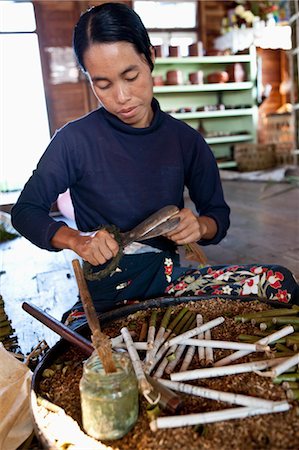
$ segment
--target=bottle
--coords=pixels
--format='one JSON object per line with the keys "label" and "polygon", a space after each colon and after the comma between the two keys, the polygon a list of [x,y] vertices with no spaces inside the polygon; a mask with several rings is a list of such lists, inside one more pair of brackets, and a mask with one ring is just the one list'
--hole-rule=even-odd
{"label": "bottle", "polygon": [[113,357],[117,371],[112,373],[106,373],[100,360],[96,352],[93,352],[91,356],[86,360],[83,366],[83,374],[79,383],[83,427],[86,433],[93,438],[100,440],[113,440],[122,438],[134,425],[138,419],[139,406],[138,383],[130,359],[126,353],[120,353],[114,352]]}

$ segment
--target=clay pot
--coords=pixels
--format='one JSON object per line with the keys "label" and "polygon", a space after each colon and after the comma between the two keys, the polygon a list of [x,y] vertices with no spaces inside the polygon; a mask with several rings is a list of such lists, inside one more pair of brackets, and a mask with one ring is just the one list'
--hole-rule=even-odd
{"label": "clay pot", "polygon": [[188,52],[189,56],[203,56],[203,45],[201,41],[194,43],[188,46]]}
{"label": "clay pot", "polygon": [[189,73],[189,80],[191,84],[203,84],[203,71],[196,71],[198,72]]}
{"label": "clay pot", "polygon": [[180,48],[177,46],[169,46],[169,57],[179,57],[180,55]]}
{"label": "clay pot", "polygon": [[180,70],[171,70],[166,73],[166,83],[169,85],[181,85],[184,83],[183,76],[183,72]]}
{"label": "clay pot", "polygon": [[164,83],[163,76],[161,75],[156,75],[158,76],[153,76],[153,85],[156,86],[160,86],[164,85]]}
{"label": "clay pot", "polygon": [[226,69],[226,70],[229,75],[229,81],[234,82],[242,82],[246,80],[246,73],[242,64],[240,63],[236,63],[229,65]]}
{"label": "clay pot", "polygon": [[207,82],[210,83],[225,83],[229,80],[229,76],[227,72],[225,71],[221,71],[217,72],[214,72],[207,75]]}
{"label": "clay pot", "polygon": [[163,57],[163,46],[161,45],[156,45],[155,47],[154,45],[155,55],[157,57]]}

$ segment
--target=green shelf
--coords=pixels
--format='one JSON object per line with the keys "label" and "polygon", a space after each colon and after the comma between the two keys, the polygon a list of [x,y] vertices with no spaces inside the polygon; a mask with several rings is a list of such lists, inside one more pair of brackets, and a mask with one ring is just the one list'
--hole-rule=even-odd
{"label": "green shelf", "polygon": [[243,134],[241,135],[223,136],[217,137],[205,138],[205,141],[209,144],[216,144],[229,143],[242,142],[249,141],[253,140],[253,135],[249,134]]}
{"label": "green shelf", "polygon": [[253,108],[241,108],[239,109],[231,109],[212,111],[184,112],[186,113],[171,113],[171,116],[180,120],[205,119],[203,118],[216,118],[246,116],[251,116],[253,112]]}
{"label": "green shelf", "polygon": [[199,92],[220,91],[239,90],[249,90],[253,88],[253,82],[247,81],[248,82],[233,83],[235,82],[225,83],[212,83],[196,85],[176,85],[154,86],[154,94],[170,93],[172,94],[176,93]]}
{"label": "green shelf", "polygon": [[159,57],[155,59],[155,64],[188,64],[192,63],[209,64],[220,64],[241,62],[246,63],[251,61],[251,57],[248,53],[244,55],[235,55],[213,56],[206,56],[184,57]]}

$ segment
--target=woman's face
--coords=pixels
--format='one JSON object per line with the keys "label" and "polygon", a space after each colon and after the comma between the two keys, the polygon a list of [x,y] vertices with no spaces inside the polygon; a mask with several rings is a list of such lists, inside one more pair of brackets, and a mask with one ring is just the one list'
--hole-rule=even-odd
{"label": "woman's face", "polygon": [[123,41],[113,43],[96,43],[91,45],[85,53],[84,57],[84,61],[94,94],[104,108],[112,114],[116,116],[123,122],[134,127],[138,128],[149,127],[153,116],[151,105],[153,94],[153,84],[150,68],[144,56],[136,52],[134,46],[130,43]]}

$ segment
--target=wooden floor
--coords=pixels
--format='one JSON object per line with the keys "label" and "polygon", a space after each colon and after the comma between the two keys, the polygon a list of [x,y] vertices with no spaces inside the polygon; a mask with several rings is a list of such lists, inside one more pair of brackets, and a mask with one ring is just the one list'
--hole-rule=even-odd
{"label": "wooden floor", "polygon": [[[284,265],[292,271],[299,281],[299,214],[298,187],[291,189],[289,184],[283,183],[268,184],[264,182],[242,181],[225,181],[223,183],[226,199],[231,208],[231,226],[226,238],[216,246],[204,247],[210,265],[220,264],[269,263]],[[77,256],[69,250],[56,253],[40,250],[23,238],[19,238],[0,245],[1,254],[0,269],[0,291],[5,303],[5,310],[12,322],[22,351],[26,353],[44,337],[51,347],[59,337],[23,311],[21,306],[24,301],[34,304],[60,320],[64,311],[74,304],[78,295],[71,262]]]}

